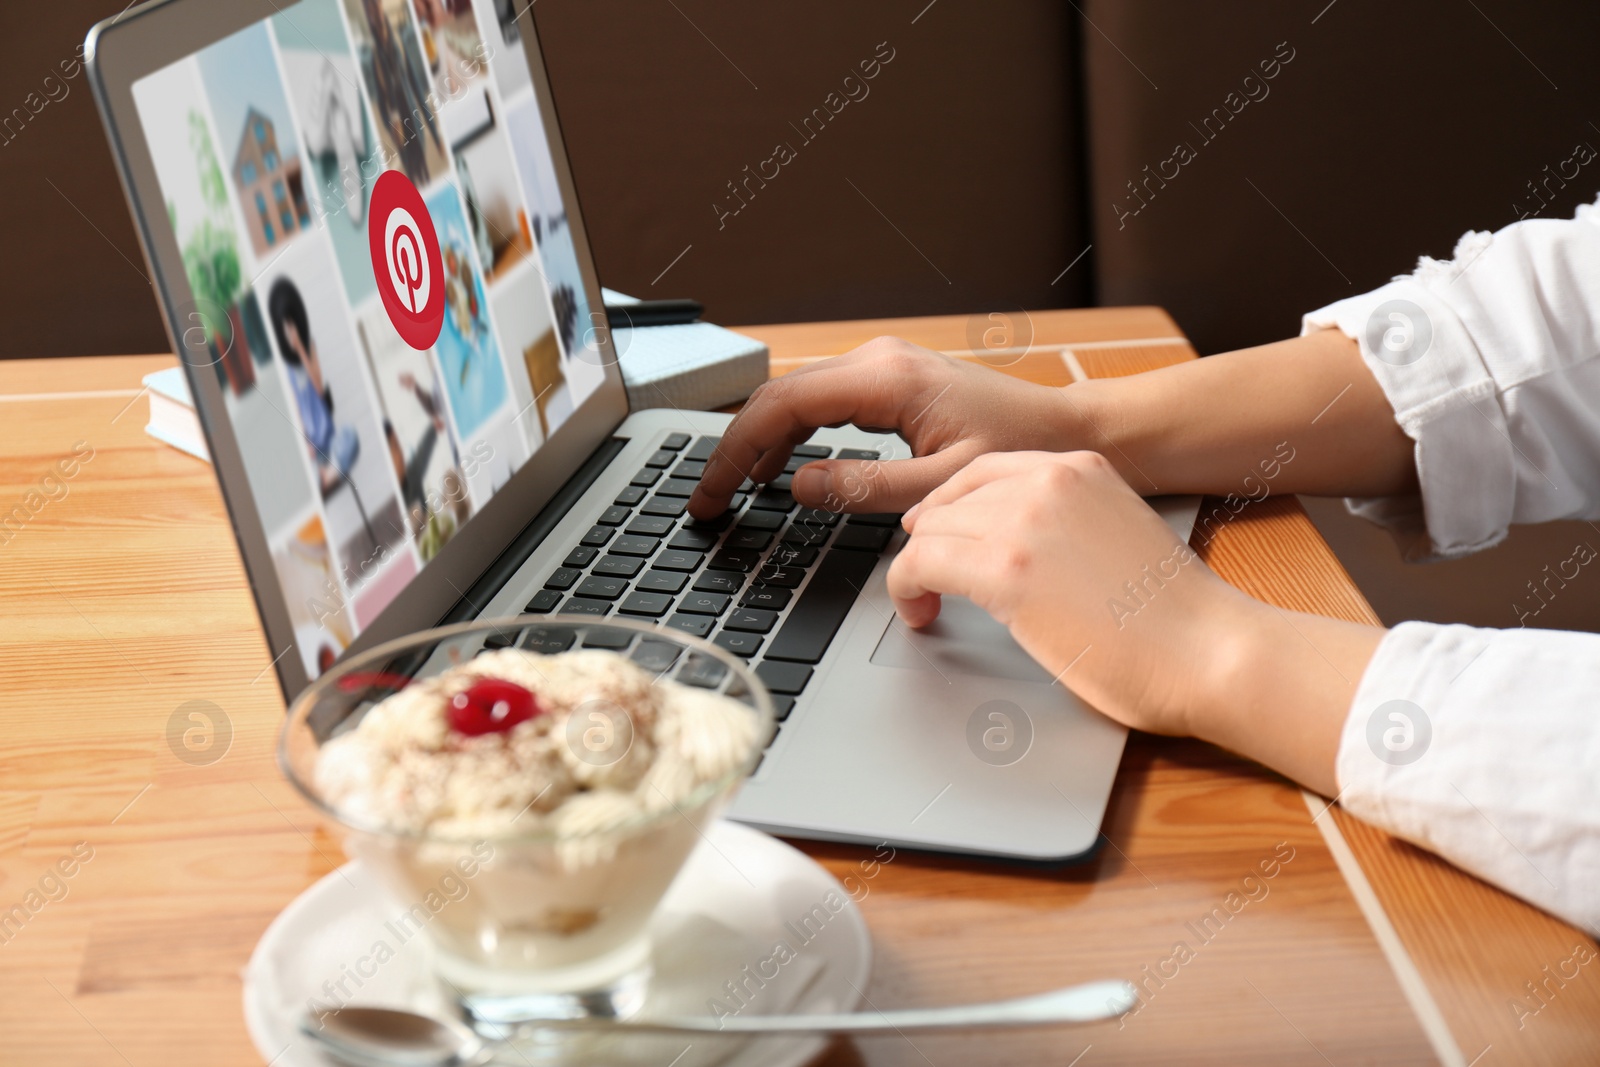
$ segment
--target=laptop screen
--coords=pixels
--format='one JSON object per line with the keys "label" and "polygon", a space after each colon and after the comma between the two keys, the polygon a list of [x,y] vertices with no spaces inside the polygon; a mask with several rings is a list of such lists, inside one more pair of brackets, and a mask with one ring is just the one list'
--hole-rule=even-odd
{"label": "laptop screen", "polygon": [[184,348],[219,384],[308,676],[320,675],[604,381],[573,239],[511,2],[502,0],[303,0],[133,83],[133,96],[194,301],[179,313]]}

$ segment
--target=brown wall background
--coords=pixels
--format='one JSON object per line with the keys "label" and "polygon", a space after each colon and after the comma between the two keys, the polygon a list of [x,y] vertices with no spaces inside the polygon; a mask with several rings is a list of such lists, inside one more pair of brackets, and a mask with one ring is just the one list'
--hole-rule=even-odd
{"label": "brown wall background", "polygon": [[[534,8],[602,279],[633,295],[684,295],[702,299],[716,322],[763,322],[1087,304],[1087,270],[1050,284],[1084,240],[1072,12],[1067,5],[1045,2],[978,4],[962,0],[783,4],[716,1],[641,3],[636,0],[543,0]],[[884,42],[894,57],[867,86],[870,95],[844,107],[813,141],[795,129]],[[793,146],[797,156],[736,215],[720,220],[713,204],[739,205],[725,185],[757,167],[780,142]]]}
{"label": "brown wall background", "polygon": [[[718,322],[774,321],[1081,305],[1089,300],[1087,268],[1049,284],[1085,242],[1073,11],[1048,1],[985,6],[956,0],[907,0],[886,3],[741,4],[727,0],[540,0],[536,12],[602,281],[637,296],[696,296]],[[168,346],[88,85],[80,75],[61,102],[48,104],[15,140],[0,146],[0,275],[0,358],[159,350]],[[117,0],[64,0],[55,4],[0,7],[0,115],[19,105],[78,46],[90,24],[123,8]],[[894,58],[810,142],[793,129],[885,41]],[[730,197],[726,185],[771,156],[778,141],[792,143],[797,157],[720,229],[713,203]]]}
{"label": "brown wall background", "polygon": [[[539,0],[535,10],[603,283],[640,296],[695,296],[714,320],[733,323],[1136,303],[1165,305],[1204,352],[1260,343],[1296,332],[1301,313],[1410,269],[1419,253],[1446,257],[1464,229],[1502,227],[1533,203],[1528,189],[1583,142],[1600,147],[1600,80],[1593,75],[1600,6],[1586,0],[1215,0],[934,0],[738,4],[730,0]],[[0,152],[0,357],[155,351],[167,345],[88,87],[80,76]],[[1468,561],[1428,567],[1402,567],[1383,534],[1344,515],[1336,502],[1311,502],[1313,515],[1380,614],[1512,626],[1527,583],[1597,533],[1585,523],[1519,530],[1506,545]],[[119,0],[61,0],[47,5],[0,4],[0,116],[21,104]],[[1211,143],[1191,130],[1283,42],[1295,56]],[[895,57],[811,142],[792,129],[883,42]],[[783,140],[797,157],[721,227],[713,205]],[[1600,628],[1600,590],[1586,573],[1538,616],[1538,625]],[[1169,156],[1178,139],[1195,142],[1197,156],[1131,217],[1126,184]],[[1600,189],[1598,162],[1541,208],[1545,217],[1565,217]]]}
{"label": "brown wall background", "polygon": [[[1099,30],[1086,33],[1092,210],[1099,301],[1108,304],[1155,303],[1166,307],[1205,353],[1293,335],[1302,313],[1410,271],[1421,253],[1446,259],[1467,229],[1497,229],[1517,220],[1513,204],[1530,201],[1526,184],[1567,158],[1580,140],[1600,149],[1600,78],[1594,73],[1600,6],[1587,0],[1293,0],[1237,0],[1198,4],[1181,0],[1085,0],[1083,10]],[[1260,102],[1248,104],[1209,145],[1192,129],[1282,43],[1295,50]],[[1198,157],[1119,229],[1117,202],[1129,203],[1126,183],[1167,157],[1180,139],[1195,144]],[[1543,216],[1570,218],[1575,207],[1600,193],[1599,159],[1555,195]]]}

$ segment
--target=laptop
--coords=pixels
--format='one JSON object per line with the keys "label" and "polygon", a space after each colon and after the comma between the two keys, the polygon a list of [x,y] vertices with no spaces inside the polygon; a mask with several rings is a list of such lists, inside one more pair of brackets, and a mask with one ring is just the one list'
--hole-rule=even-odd
{"label": "laptop", "polygon": [[[442,622],[560,612],[657,620],[746,657],[776,696],[781,724],[729,816],[779,835],[1051,862],[1073,861],[1093,852],[1126,732],[1077,701],[977,607],[952,597],[935,625],[915,633],[896,620],[884,583],[889,560],[906,539],[895,515],[841,515],[798,507],[788,491],[789,475],[811,457],[906,458],[900,438],[848,428],[818,430],[770,485],[744,485],[726,514],[708,523],[690,520],[684,504],[730,416],[665,408],[630,411],[529,5],[502,0],[244,0],[147,2],[93,28],[86,47],[91,78],[174,346],[184,365],[286,699],[343,657]],[[1176,531],[1187,538],[1197,506],[1192,499],[1158,502]],[[513,627],[497,644],[528,641]]]}

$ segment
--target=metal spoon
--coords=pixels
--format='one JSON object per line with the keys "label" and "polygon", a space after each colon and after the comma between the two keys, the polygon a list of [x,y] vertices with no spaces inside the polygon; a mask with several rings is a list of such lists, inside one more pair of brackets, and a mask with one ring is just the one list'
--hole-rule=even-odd
{"label": "metal spoon", "polygon": [[[1138,999],[1134,987],[1125,981],[1109,980],[1082,984],[1032,996],[985,1003],[887,1011],[762,1016],[692,1017],[626,1020],[598,1017],[537,1020],[521,1024],[531,1030],[647,1034],[872,1034],[955,1029],[1080,1024],[1116,1018],[1132,1009]],[[307,1013],[300,1030],[337,1058],[356,1067],[475,1067],[489,1063],[509,1042],[488,1041],[459,1024],[403,1010],[361,1007]]]}

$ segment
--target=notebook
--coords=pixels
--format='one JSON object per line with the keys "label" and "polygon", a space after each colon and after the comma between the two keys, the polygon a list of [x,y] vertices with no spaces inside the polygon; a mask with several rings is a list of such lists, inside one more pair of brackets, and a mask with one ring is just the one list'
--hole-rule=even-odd
{"label": "notebook", "polygon": [[156,439],[206,462],[211,461],[198,417],[181,366],[146,375],[142,380],[150,397],[150,416],[144,431]]}
{"label": "notebook", "polygon": [[[687,324],[615,329],[613,335],[631,409],[660,408],[712,410],[743,401],[768,377],[768,349],[764,343],[705,321]],[[638,303],[637,299],[609,289],[601,289],[608,306]]]}

